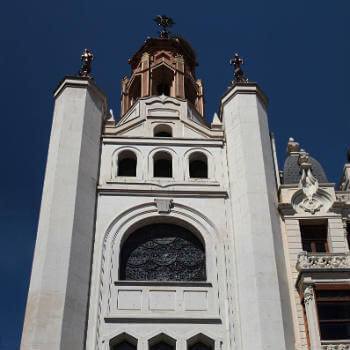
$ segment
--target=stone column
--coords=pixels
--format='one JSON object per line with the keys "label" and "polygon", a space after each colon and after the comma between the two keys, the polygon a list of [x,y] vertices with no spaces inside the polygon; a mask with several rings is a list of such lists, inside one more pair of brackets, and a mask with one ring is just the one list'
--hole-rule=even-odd
{"label": "stone column", "polygon": [[321,350],[321,346],[319,329],[318,318],[317,314],[315,301],[314,296],[314,291],[312,286],[306,286],[304,290],[304,303],[308,329],[309,334],[310,346],[311,350]]}
{"label": "stone column", "polygon": [[54,92],[55,102],[53,119],[36,243],[21,346],[21,350],[69,350],[83,350],[85,343],[89,293],[90,275],[95,218],[96,189],[99,165],[101,128],[106,106],[106,97],[91,79],[78,77],[65,77]]}
{"label": "stone column", "polygon": [[[235,335],[240,336],[241,350],[280,350],[293,347],[295,342],[293,330],[286,326],[286,331],[284,325],[293,324],[288,293],[286,271],[279,214],[277,208],[277,189],[273,159],[271,141],[268,128],[266,108],[267,104],[267,98],[255,83],[235,84],[223,97],[221,101],[220,112],[224,127],[226,142],[227,161],[229,181],[229,196],[231,204],[233,217],[233,228],[232,237],[235,249],[234,262],[236,267],[237,309],[240,330]],[[281,289],[285,288],[284,295],[281,295]],[[286,319],[283,319],[282,308],[284,312]],[[279,277],[285,279],[279,283]]]}

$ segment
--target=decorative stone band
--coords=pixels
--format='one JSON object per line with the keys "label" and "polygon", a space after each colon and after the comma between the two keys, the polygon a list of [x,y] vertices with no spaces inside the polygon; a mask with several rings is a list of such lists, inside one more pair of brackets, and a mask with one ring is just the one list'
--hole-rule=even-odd
{"label": "decorative stone band", "polygon": [[350,253],[313,253],[303,251],[303,252],[299,253],[296,267],[298,271],[308,269],[324,270],[337,269],[350,269]]}
{"label": "decorative stone band", "polygon": [[342,202],[347,203],[345,202],[350,202],[350,193],[346,191],[336,191],[336,199],[338,202]]}
{"label": "decorative stone band", "polygon": [[332,343],[328,344],[322,344],[321,346],[321,350],[350,350],[350,343]]}

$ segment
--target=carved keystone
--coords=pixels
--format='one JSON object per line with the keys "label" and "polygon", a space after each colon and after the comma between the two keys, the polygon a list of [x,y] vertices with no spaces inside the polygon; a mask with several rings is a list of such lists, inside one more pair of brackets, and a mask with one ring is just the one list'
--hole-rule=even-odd
{"label": "carved keystone", "polygon": [[163,199],[155,198],[154,201],[157,207],[158,213],[168,213],[171,211],[173,200],[171,199]]}

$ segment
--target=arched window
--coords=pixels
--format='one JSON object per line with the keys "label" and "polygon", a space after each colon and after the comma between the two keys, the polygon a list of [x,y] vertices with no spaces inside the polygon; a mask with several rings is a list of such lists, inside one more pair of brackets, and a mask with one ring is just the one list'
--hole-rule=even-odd
{"label": "arched window", "polygon": [[117,176],[131,176],[135,177],[136,175],[137,158],[134,152],[127,150],[122,152],[121,152],[118,157],[118,167]]}
{"label": "arched window", "polygon": [[126,240],[122,247],[120,257],[120,280],[167,281],[202,281],[206,280],[205,265],[205,251],[202,243],[192,232],[180,226],[172,224],[152,224],[141,228],[132,233]]}
{"label": "arched window", "polygon": [[189,172],[190,178],[208,178],[208,168],[207,159],[206,155],[200,152],[195,152],[190,155],[189,160]]}
{"label": "arched window", "polygon": [[172,177],[172,158],[170,154],[166,152],[161,151],[161,152],[156,153],[153,158],[154,162],[153,176],[156,177]]}
{"label": "arched window", "polygon": [[190,78],[186,78],[185,81],[185,99],[189,100],[193,105],[194,106],[196,106],[197,91],[192,80]]}
{"label": "arched window", "polygon": [[175,347],[171,345],[167,344],[167,343],[162,341],[162,342],[156,344],[152,346],[151,346],[150,350],[175,350]]}
{"label": "arched window", "polygon": [[213,350],[213,347],[210,346],[202,343],[203,342],[198,342],[188,348],[190,350]]}
{"label": "arched window", "polygon": [[187,349],[190,350],[214,350],[215,346],[215,341],[207,336],[203,334],[198,334],[193,337],[187,341]]}
{"label": "arched window", "polygon": [[135,350],[137,349],[136,345],[134,345],[125,340],[115,345],[113,345],[109,348],[112,350]]}
{"label": "arched window", "polygon": [[137,350],[137,339],[130,335],[126,333],[122,333],[110,340],[109,345],[109,349],[112,350]]}
{"label": "arched window", "polygon": [[176,346],[176,340],[163,333],[162,333],[158,335],[149,340],[149,349],[152,350],[175,350]]}
{"label": "arched window", "polygon": [[153,69],[151,75],[152,73],[152,81],[151,79],[152,87],[152,95],[156,95],[159,96],[163,94],[167,96],[171,96],[172,94],[172,89],[174,78],[174,72],[169,66],[162,64],[161,65]]}
{"label": "arched window", "polygon": [[142,76],[139,75],[135,76],[134,80],[131,85],[129,89],[129,107],[132,106],[141,95],[141,77]]}
{"label": "arched window", "polygon": [[157,125],[154,129],[154,136],[157,137],[172,137],[172,129],[169,125],[163,124],[159,124],[161,125]]}
{"label": "arched window", "polygon": [[168,96],[170,95],[170,86],[166,84],[158,84],[157,87],[158,96],[159,95],[165,94],[163,95]]}

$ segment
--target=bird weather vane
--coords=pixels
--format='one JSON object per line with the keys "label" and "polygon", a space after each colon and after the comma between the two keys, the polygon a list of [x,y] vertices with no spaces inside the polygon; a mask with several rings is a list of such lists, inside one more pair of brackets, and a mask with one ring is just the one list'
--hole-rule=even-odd
{"label": "bird weather vane", "polygon": [[167,38],[169,37],[169,33],[167,29],[168,28],[175,24],[175,23],[172,18],[168,17],[164,15],[157,15],[155,19],[154,20],[157,24],[158,26],[162,27],[162,30],[160,32],[159,30],[160,38]]}
{"label": "bird weather vane", "polygon": [[244,63],[243,59],[239,57],[239,55],[237,52],[234,57],[234,58],[229,61],[229,64],[234,66],[234,76],[236,80],[236,82],[240,82],[247,83],[248,81],[248,80],[245,76],[241,67]]}
{"label": "bird weather vane", "polygon": [[87,49],[86,48],[81,56],[81,62],[83,62],[81,67],[79,71],[79,76],[83,77],[92,78],[89,74],[91,73],[91,63],[94,58],[94,55]]}

